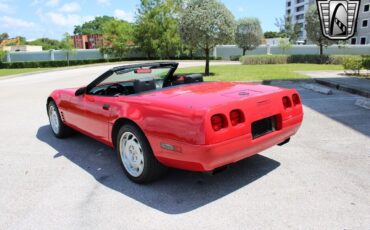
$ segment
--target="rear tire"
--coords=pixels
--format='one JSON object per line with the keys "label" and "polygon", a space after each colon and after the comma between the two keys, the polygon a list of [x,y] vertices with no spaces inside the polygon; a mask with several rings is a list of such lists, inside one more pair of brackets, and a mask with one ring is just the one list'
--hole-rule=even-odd
{"label": "rear tire", "polygon": [[128,124],[121,127],[118,133],[117,138],[117,144],[116,148],[117,150],[117,154],[124,172],[130,180],[136,183],[142,184],[151,182],[159,178],[166,172],[167,168],[160,163],[155,157],[148,141],[143,132],[136,126],[131,124]]}
{"label": "rear tire", "polygon": [[59,110],[55,102],[54,101],[50,101],[48,104],[47,108],[50,125],[54,135],[58,138],[65,138],[71,136],[74,132],[72,129],[65,125],[61,119]]}

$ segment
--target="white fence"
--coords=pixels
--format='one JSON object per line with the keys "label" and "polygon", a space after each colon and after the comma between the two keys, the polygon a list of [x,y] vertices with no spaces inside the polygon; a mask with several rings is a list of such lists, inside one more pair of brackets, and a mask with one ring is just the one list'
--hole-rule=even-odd
{"label": "white fence", "polygon": [[[370,55],[370,45],[349,45],[343,46],[333,45],[324,49],[324,54],[333,54],[344,55],[348,54],[357,55]],[[215,48],[213,52],[213,56],[221,57],[224,59],[229,59],[231,56],[242,55],[242,50],[235,45],[220,45]],[[319,54],[319,47],[315,45],[294,45],[284,53],[287,54]],[[256,49],[252,51],[247,51],[246,55],[250,55],[269,54],[267,53],[276,54],[284,54],[283,50],[276,46],[271,46],[261,45]]]}
{"label": "white fence", "polygon": [[[8,53],[7,57],[5,57],[5,61],[10,62],[39,61],[66,60],[66,52],[58,50],[53,51],[29,52],[14,52]],[[324,54],[345,54],[366,55],[370,55],[370,45],[352,45],[340,46],[334,45],[324,49]],[[221,57],[226,60],[230,59],[230,56],[242,55],[242,50],[235,45],[219,45],[212,51],[214,57]],[[77,50],[70,58],[72,60],[103,59],[104,57],[96,48],[91,50]],[[285,54],[319,54],[319,50],[318,46],[312,45],[295,45],[286,51]],[[284,53],[278,46],[270,46],[263,45],[252,51],[248,51],[246,55],[269,54],[267,53],[276,54],[282,54]],[[134,49],[129,53],[127,54],[127,58],[143,58],[145,54],[138,49]]]}

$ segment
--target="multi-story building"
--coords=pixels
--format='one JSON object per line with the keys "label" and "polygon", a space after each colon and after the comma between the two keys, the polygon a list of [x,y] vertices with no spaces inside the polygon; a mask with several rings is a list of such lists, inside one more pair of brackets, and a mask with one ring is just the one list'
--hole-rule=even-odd
{"label": "multi-story building", "polygon": [[[293,24],[298,23],[301,29],[300,35],[298,41],[300,43],[306,43],[307,39],[307,34],[305,30],[305,14],[308,9],[312,4],[316,4],[316,0],[286,0],[286,16],[290,16]],[[353,38],[349,39],[349,43],[355,45],[363,45],[370,44],[370,0],[361,0],[358,18],[357,27],[357,32]]]}
{"label": "multi-story building", "polygon": [[355,36],[350,39],[350,44],[357,45],[365,45],[370,44],[370,0],[361,0],[361,1],[358,18],[357,27],[357,31],[355,35]]}
{"label": "multi-story building", "polygon": [[286,0],[286,11],[285,13],[286,17],[290,16],[292,24],[298,24],[300,27],[300,32],[299,37],[297,42],[300,43],[306,43],[307,37],[307,35],[305,29],[305,14],[311,4],[313,4],[316,2],[313,0]]}

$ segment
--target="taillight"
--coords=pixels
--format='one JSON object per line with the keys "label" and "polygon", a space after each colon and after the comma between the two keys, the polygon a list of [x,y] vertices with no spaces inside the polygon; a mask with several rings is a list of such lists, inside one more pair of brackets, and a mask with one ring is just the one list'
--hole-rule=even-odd
{"label": "taillight", "polygon": [[289,97],[285,96],[286,97],[283,97],[282,101],[285,109],[292,107],[292,105],[291,101]]}
{"label": "taillight", "polygon": [[294,94],[292,95],[293,103],[295,106],[299,104],[301,104],[300,99],[298,95],[299,94]]}
{"label": "taillight", "polygon": [[230,112],[230,117],[231,123],[234,127],[235,126],[240,123],[244,122],[244,118],[242,112],[239,110],[234,110]]}
{"label": "taillight", "polygon": [[218,131],[222,129],[222,128],[226,128],[227,126],[227,122],[225,116],[222,115],[222,114],[219,114],[212,116],[211,121],[212,127],[214,131]]}

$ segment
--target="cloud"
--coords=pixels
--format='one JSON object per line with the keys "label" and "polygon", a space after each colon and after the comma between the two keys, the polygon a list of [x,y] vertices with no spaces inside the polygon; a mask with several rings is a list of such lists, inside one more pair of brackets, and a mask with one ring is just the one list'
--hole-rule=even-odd
{"label": "cloud", "polygon": [[112,4],[111,3],[110,0],[97,0],[97,3],[100,5],[108,6]]}
{"label": "cloud", "polygon": [[46,6],[50,6],[54,7],[58,5],[59,5],[59,0],[49,0],[48,1],[47,0],[45,4]]}
{"label": "cloud", "polygon": [[35,25],[35,23],[29,21],[21,20],[23,19],[14,18],[7,16],[2,16],[4,17],[0,17],[0,26],[6,28],[13,28],[17,29],[22,28],[27,28],[34,27]]}
{"label": "cloud", "polygon": [[238,7],[238,11],[240,12],[244,12],[246,10],[242,7]]}
{"label": "cloud", "polygon": [[58,6],[60,1],[58,0],[32,0],[31,5],[34,6],[42,4],[49,7],[54,7]]}
{"label": "cloud", "polygon": [[53,24],[60,26],[71,26],[79,24],[79,19],[78,15],[64,15],[60,13],[52,12],[50,12],[46,14],[50,19]]}
{"label": "cloud", "polygon": [[66,3],[58,10],[61,12],[65,12],[69,13],[79,11],[81,7],[80,8],[80,4],[76,2],[69,2],[71,3]]}
{"label": "cloud", "polygon": [[14,12],[14,10],[9,4],[0,2],[0,13],[9,14],[15,13]]}
{"label": "cloud", "polygon": [[95,17],[89,16],[82,16],[75,14],[64,14],[56,12],[48,12],[46,15],[51,21],[53,24],[64,27],[70,27],[84,23],[84,22],[92,20]]}
{"label": "cloud", "polygon": [[126,11],[120,9],[116,9],[114,12],[114,17],[124,20],[128,22],[134,22],[134,13],[130,12],[126,12]]}

